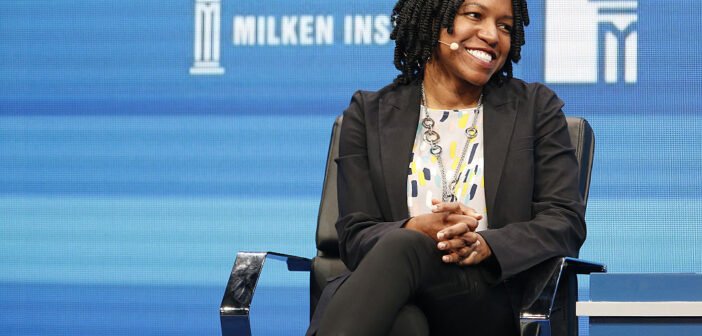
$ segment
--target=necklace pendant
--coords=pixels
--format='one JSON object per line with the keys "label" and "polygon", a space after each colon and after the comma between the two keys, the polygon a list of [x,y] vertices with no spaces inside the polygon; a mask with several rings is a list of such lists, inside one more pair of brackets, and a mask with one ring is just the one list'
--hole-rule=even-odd
{"label": "necklace pendant", "polygon": [[456,202],[457,198],[453,193],[448,193],[444,195],[442,195],[442,201],[445,202]]}
{"label": "necklace pendant", "polygon": [[478,133],[478,131],[475,127],[471,126],[465,130],[466,137],[471,140],[477,137]]}
{"label": "necklace pendant", "polygon": [[445,187],[442,193],[442,201],[447,202],[454,202],[458,199],[456,195],[455,194],[455,187],[457,183],[457,181],[454,181],[450,182],[447,188]]}
{"label": "necklace pendant", "polygon": [[431,129],[425,132],[423,136],[424,140],[429,143],[432,144],[438,143],[440,141],[440,137],[439,133]]}

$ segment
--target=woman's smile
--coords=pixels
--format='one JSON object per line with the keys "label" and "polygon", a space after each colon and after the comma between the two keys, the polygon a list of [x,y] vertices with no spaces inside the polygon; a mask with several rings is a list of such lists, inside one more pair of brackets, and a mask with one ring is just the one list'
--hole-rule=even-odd
{"label": "woman's smile", "polygon": [[476,49],[465,49],[467,53],[468,53],[483,62],[488,63],[492,62],[493,58],[494,57],[490,54],[484,51]]}

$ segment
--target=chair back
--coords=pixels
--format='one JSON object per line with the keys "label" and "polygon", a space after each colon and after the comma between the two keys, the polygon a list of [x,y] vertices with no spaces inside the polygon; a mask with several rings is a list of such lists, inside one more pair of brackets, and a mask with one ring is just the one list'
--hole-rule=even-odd
{"label": "chair back", "polygon": [[343,120],[343,116],[338,116],[333,124],[327,157],[322,193],[318,214],[316,236],[317,255],[313,260],[312,270],[310,277],[310,317],[314,311],[317,303],[328,278],[343,273],[347,269],[339,257],[338,236],[335,227],[338,216],[337,187],[337,167],[334,159],[338,157],[338,151],[341,125]]}
{"label": "chair back", "polygon": [[586,119],[579,117],[566,117],[571,143],[575,149],[575,153],[579,166],[579,174],[580,192],[585,205],[587,205],[591,177],[592,167],[594,159],[595,141],[593,130]]}
{"label": "chair back", "polygon": [[[338,216],[337,189],[337,168],[334,160],[338,155],[340,132],[343,117],[339,115],[334,122],[327,156],[326,166],[318,217],[316,236],[317,254],[313,261],[310,283],[311,303],[310,308],[313,312],[328,278],[344,272],[346,268],[339,256],[338,243],[338,237],[335,226]],[[571,141],[574,147],[579,165],[579,171],[580,190],[583,200],[587,203],[594,149],[594,135],[591,127],[585,119],[578,117],[567,117],[568,128]]]}

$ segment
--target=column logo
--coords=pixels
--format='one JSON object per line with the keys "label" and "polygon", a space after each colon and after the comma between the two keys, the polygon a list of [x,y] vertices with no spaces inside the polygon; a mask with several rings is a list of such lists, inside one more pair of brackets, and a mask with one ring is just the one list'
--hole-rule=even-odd
{"label": "column logo", "polygon": [[549,83],[637,83],[638,65],[637,0],[546,0],[545,45],[545,81]]}
{"label": "column logo", "polygon": [[190,74],[195,75],[222,75],[226,70],[219,65],[220,58],[221,4],[221,0],[195,0],[194,39],[194,61],[193,65],[190,69]]}

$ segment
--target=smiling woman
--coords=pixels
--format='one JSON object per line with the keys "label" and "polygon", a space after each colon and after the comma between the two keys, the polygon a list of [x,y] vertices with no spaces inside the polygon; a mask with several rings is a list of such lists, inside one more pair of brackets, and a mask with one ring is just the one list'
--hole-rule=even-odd
{"label": "smiling woman", "polygon": [[502,69],[509,55],[511,47],[511,32],[514,20],[512,13],[512,4],[508,0],[496,1],[489,7],[479,2],[466,2],[457,10],[452,31],[447,28],[441,29],[438,41],[456,43],[459,47],[457,51],[450,48],[438,48],[434,54],[435,58],[427,62],[424,73],[424,86],[432,100],[428,101],[429,105],[449,109],[475,104],[482,91],[482,87],[492,78],[494,74]]}
{"label": "smiling woman", "polygon": [[315,311],[308,335],[451,335],[469,332],[473,335],[517,335],[517,313],[527,269],[555,256],[576,256],[585,238],[584,206],[578,190],[577,165],[562,109],[563,103],[546,87],[512,78],[512,64],[520,59],[524,25],[529,23],[526,3],[522,0],[400,0],[392,12],[394,28],[390,38],[396,42],[394,66],[401,72],[393,83],[376,92],[357,92],[344,114],[337,160],[339,216],[336,226],[339,238],[339,254],[350,272],[329,281]]}

